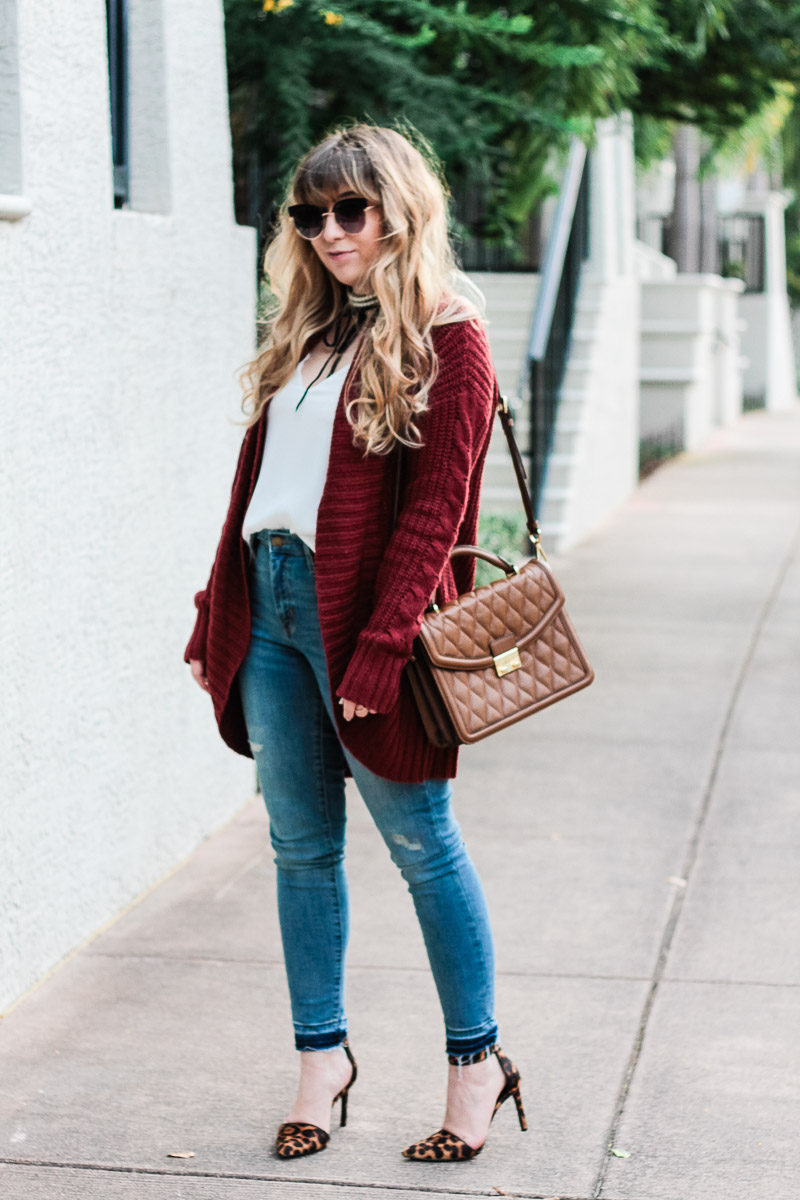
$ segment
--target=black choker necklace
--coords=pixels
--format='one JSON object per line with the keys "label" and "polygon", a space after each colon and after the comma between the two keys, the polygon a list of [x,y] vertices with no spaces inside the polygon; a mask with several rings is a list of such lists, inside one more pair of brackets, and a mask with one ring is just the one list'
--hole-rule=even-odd
{"label": "black choker necklace", "polygon": [[378,299],[375,294],[357,295],[347,291],[347,307],[340,312],[330,329],[322,338],[323,344],[332,350],[313,380],[305,388],[295,408],[296,413],[312,388],[322,377],[334,373],[342,356],[355,340],[372,311],[378,307]]}

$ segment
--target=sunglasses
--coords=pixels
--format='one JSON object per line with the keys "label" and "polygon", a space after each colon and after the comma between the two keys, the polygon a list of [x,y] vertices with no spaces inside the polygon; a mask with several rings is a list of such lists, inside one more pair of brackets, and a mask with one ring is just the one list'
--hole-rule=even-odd
{"label": "sunglasses", "polygon": [[325,210],[317,206],[308,204],[298,204],[288,207],[288,214],[293,221],[299,234],[310,241],[316,238],[323,232],[325,218],[330,215],[334,216],[339,227],[345,234],[357,234],[363,230],[366,222],[365,213],[373,207],[364,197],[342,198],[335,202],[330,210]]}

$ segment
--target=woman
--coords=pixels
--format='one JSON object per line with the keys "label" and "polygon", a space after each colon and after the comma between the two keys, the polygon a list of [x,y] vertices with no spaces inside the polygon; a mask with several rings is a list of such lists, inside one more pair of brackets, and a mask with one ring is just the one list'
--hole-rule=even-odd
{"label": "woman", "polygon": [[284,1158],[313,1153],[328,1144],[332,1104],[340,1099],[342,1126],[357,1068],[347,1043],[342,984],[348,923],[344,852],[344,780],[351,773],[413,897],[443,1011],[449,1070],[444,1128],[403,1152],[420,1160],[467,1159],[482,1149],[494,1111],[512,1095],[524,1129],[518,1072],[496,1045],[492,938],[483,892],[449,805],[457,751],[437,749],[426,740],[403,674],[424,611],[434,596],[444,603],[473,585],[473,560],[448,560],[453,544],[475,541],[480,483],[493,418],[495,383],[484,331],[473,306],[456,295],[442,184],[419,151],[391,129],[361,125],[330,135],[300,162],[264,264],[277,303],[266,342],[246,376],[250,411],[227,518],[207,589],[195,598],[199,616],[185,656],[198,683],[211,694],[221,734],[232,749],[255,758],[276,857],[279,914],[300,1070],[298,1095],[277,1135],[276,1152]]}

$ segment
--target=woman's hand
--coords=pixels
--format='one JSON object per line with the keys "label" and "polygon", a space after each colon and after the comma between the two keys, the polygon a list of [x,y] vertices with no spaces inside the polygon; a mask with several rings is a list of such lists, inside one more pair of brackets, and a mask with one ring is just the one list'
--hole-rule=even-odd
{"label": "woman's hand", "polygon": [[201,688],[206,692],[210,691],[205,669],[205,664],[202,660],[190,659],[189,663],[192,676]]}
{"label": "woman's hand", "polygon": [[362,705],[359,705],[352,701],[340,698],[339,703],[342,708],[343,719],[349,722],[354,717],[363,717],[367,715],[374,715],[375,710],[371,710]]}

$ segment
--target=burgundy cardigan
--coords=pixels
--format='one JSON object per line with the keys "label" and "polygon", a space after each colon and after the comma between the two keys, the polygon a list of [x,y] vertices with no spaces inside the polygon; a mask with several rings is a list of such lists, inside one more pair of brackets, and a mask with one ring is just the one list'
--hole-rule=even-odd
{"label": "burgundy cardigan", "polygon": [[[475,544],[480,486],[492,426],[495,381],[485,331],[474,322],[458,322],[433,329],[439,372],[429,394],[429,409],[417,420],[425,445],[403,453],[403,495],[395,529],[393,523],[396,455],[366,455],[356,446],[344,410],[345,399],[358,395],[357,370],[348,373],[335,415],[326,480],[318,511],[315,564],[320,622],[339,737],[352,755],[379,776],[408,783],[456,775],[457,749],[437,749],[426,739],[403,671],[424,612],[437,587],[443,603],[473,587],[475,563],[471,557],[448,560],[454,544]],[[243,521],[260,469],[268,408],[258,422],[247,430],[241,449],[228,512],[208,584],[195,598],[198,617],[184,657],[204,661],[216,719],[224,741],[239,754],[251,756],[236,678],[250,642],[250,610],[247,583],[247,547],[241,536]],[[343,697],[374,710],[375,714],[345,722],[335,697]]]}

